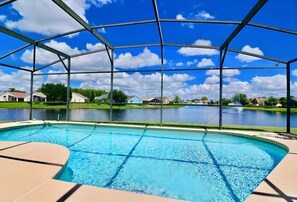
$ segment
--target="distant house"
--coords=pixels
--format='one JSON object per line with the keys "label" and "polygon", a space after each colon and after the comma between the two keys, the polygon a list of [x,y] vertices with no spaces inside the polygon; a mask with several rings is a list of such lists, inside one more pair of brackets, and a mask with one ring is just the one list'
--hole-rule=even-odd
{"label": "distant house", "polygon": [[127,98],[126,103],[129,104],[142,104],[143,102],[143,100],[137,96],[127,96]]}
{"label": "distant house", "polygon": [[155,98],[151,97],[141,97],[141,99],[143,102],[143,104],[150,104],[150,102]]}
{"label": "distant house", "polygon": [[195,99],[194,102],[195,104],[202,105],[206,105],[210,104],[211,101],[209,100]]}
{"label": "distant house", "polygon": [[71,102],[83,103],[88,101],[88,98],[78,93],[74,92],[72,92],[72,95]]}
{"label": "distant house", "polygon": [[156,97],[150,101],[150,104],[161,104],[161,99],[162,101],[162,103],[165,104],[170,104],[168,103],[172,100],[166,97],[162,97],[164,98],[162,100],[161,97]]}
{"label": "distant house", "polygon": [[27,93],[23,92],[6,92],[0,95],[0,101],[15,102],[24,102],[25,97],[29,96],[28,95]]}
{"label": "distant house", "polygon": [[[47,99],[46,95],[42,94],[44,93],[38,92],[34,92],[33,95],[32,100],[36,102],[45,102],[47,101],[46,97]],[[25,103],[26,102],[30,102],[30,93],[28,96],[24,98]]]}
{"label": "distant house", "polygon": [[96,102],[106,103],[108,98],[108,94],[104,94],[100,96],[96,96],[94,99],[95,103]]}
{"label": "distant house", "polygon": [[264,106],[265,104],[265,100],[266,102],[267,98],[257,97],[259,98],[253,98],[249,99],[249,105],[258,106]]}
{"label": "distant house", "polygon": [[277,103],[276,106],[277,107],[282,107],[282,104],[281,103]]}

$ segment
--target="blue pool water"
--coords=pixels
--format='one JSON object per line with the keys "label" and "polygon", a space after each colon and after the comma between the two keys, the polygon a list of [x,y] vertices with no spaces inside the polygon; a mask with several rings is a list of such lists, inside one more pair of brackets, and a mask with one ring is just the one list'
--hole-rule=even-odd
{"label": "blue pool water", "polygon": [[214,133],[173,131],[116,127],[69,125],[38,125],[0,131],[0,140],[34,141],[59,144],[69,148],[71,154],[67,165],[57,178],[62,180],[108,188],[149,194],[192,201],[244,201],[257,185],[264,179],[286,154],[286,150],[276,145],[248,138]]}

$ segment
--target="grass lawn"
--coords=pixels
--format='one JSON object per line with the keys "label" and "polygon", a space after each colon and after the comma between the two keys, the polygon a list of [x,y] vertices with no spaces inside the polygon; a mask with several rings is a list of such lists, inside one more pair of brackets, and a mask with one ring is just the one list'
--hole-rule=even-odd
{"label": "grass lawn", "polygon": [[[260,111],[264,111],[275,112],[279,112],[286,113],[287,109],[285,108],[280,108],[274,107],[276,108],[257,107],[244,107],[245,110],[249,110]],[[297,108],[291,108],[291,113],[297,113]]]}
{"label": "grass lawn", "polygon": [[[86,103],[71,103],[70,106],[71,109],[108,109],[111,107],[107,104]],[[129,104],[127,105],[113,105],[113,109],[140,109],[159,108],[162,106],[160,105],[152,105],[138,104],[140,105],[134,104]],[[0,108],[30,108],[30,107],[29,103],[23,102],[0,102]],[[66,104],[48,104],[50,105],[43,103],[34,103],[33,106],[34,109],[66,109]],[[179,108],[184,106],[178,105],[163,105],[163,108]]]}

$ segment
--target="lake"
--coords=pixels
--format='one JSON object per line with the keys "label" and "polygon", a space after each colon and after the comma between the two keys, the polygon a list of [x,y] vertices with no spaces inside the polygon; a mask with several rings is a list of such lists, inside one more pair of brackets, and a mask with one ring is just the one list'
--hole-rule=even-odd
{"label": "lake", "polygon": [[[257,111],[243,110],[241,111],[237,108],[230,108],[226,109],[223,109],[223,124],[242,125],[267,126],[286,127],[286,113],[275,112]],[[199,106],[186,106],[181,108],[175,108],[163,109],[163,122],[181,122],[188,123],[211,124],[219,124],[219,107]],[[160,109],[113,109],[113,121],[150,122],[160,122]],[[109,121],[109,110],[95,109],[70,109],[70,120],[77,121]],[[66,109],[33,109],[33,118],[39,120],[57,120],[59,115],[59,120],[65,120],[66,114]],[[0,120],[28,120],[29,116],[29,109],[8,109],[0,108]],[[291,114],[291,127],[297,128],[297,114]]]}

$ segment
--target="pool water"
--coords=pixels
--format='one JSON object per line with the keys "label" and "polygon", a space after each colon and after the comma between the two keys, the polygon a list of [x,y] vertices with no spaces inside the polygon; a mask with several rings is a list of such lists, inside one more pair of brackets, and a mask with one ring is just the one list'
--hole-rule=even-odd
{"label": "pool water", "polygon": [[0,141],[30,141],[54,143],[67,147],[71,152],[70,158],[67,165],[56,179],[83,184],[147,194],[192,201],[244,201],[247,197],[256,187],[273,169],[287,153],[287,150],[273,144],[248,138],[207,132],[190,132],[167,130],[144,129],[117,127],[70,125],[43,125],[18,128],[0,131]]}

